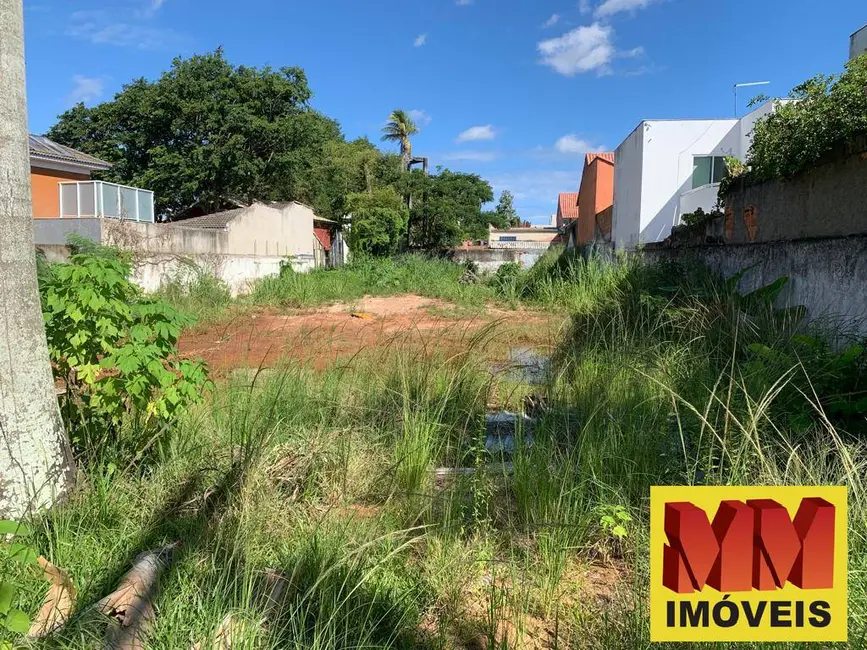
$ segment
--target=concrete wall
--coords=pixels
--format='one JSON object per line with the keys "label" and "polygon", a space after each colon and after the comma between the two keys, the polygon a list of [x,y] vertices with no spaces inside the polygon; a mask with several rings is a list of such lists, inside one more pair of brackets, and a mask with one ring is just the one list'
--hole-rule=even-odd
{"label": "concrete wall", "polygon": [[38,246],[45,245],[66,246],[69,234],[74,232],[86,238],[96,242],[102,241],[102,234],[101,219],[93,218],[71,219],[35,219],[33,224],[34,228],[34,241]]}
{"label": "concrete wall", "polygon": [[740,282],[739,289],[743,294],[765,286],[786,275],[790,280],[778,300],[779,307],[801,305],[806,306],[810,320],[841,321],[861,335],[867,335],[867,291],[863,290],[867,282],[867,235],[855,237],[736,245],[646,250],[641,253],[648,260],[674,259],[683,260],[692,257],[726,277],[730,277],[744,269],[749,269]]}
{"label": "concrete wall", "polygon": [[225,255],[233,253],[228,231],[212,229],[189,228],[178,225],[102,219],[102,241],[107,244],[142,254],[207,255]]}
{"label": "concrete wall", "polygon": [[862,138],[844,147],[828,162],[786,181],[771,181],[748,187],[740,187],[726,197],[725,242],[740,243],[824,237],[835,237],[867,233],[867,138]]}
{"label": "concrete wall", "polygon": [[452,260],[459,264],[468,261],[474,262],[482,273],[494,273],[505,263],[517,263],[523,268],[531,268],[541,257],[546,250],[494,249],[476,247],[455,249],[451,253]]}
{"label": "concrete wall", "polygon": [[618,249],[630,249],[637,246],[640,227],[644,134],[644,123],[641,123],[621,144],[615,151],[614,194],[614,208],[612,218],[612,239]]}
{"label": "concrete wall", "polygon": [[862,54],[867,53],[867,24],[858,31],[851,35],[850,40],[850,54],[849,52],[850,59]]}
{"label": "concrete wall", "polygon": [[136,257],[131,279],[147,292],[154,292],[169,281],[187,282],[202,274],[212,275],[221,279],[227,284],[233,295],[247,293],[258,279],[279,274],[283,257],[220,255],[212,256],[202,255],[185,257],[173,255],[154,254],[144,257]]}
{"label": "concrete wall", "polygon": [[229,234],[227,253],[239,255],[288,256],[312,256],[314,251],[313,210],[299,203],[291,203],[284,207],[273,207],[260,204],[255,204],[236,217],[228,226]]}
{"label": "concrete wall", "polygon": [[716,204],[718,199],[719,183],[713,183],[697,188],[688,190],[681,194],[680,198],[679,213],[680,218],[685,214],[694,212],[699,208],[703,209],[706,213],[710,211],[708,206],[712,207]]}
{"label": "concrete wall", "polygon": [[[147,291],[154,291],[167,281],[188,279],[196,273],[207,272],[225,281],[234,294],[246,292],[255,280],[278,273],[287,255],[291,255],[294,270],[304,272],[314,269],[312,218],[309,219],[309,239],[305,224],[306,210],[275,210],[254,211],[254,218],[242,220],[237,229],[220,230],[184,227],[177,225],[89,218],[75,219],[34,219],[35,243],[53,261],[62,261],[68,258],[67,238],[69,232],[76,232],[89,239],[131,251],[133,255],[133,280]],[[281,238],[272,238],[268,230],[272,226]],[[300,238],[299,244],[289,245],[290,238]],[[270,254],[264,254],[273,246],[275,250]]]}

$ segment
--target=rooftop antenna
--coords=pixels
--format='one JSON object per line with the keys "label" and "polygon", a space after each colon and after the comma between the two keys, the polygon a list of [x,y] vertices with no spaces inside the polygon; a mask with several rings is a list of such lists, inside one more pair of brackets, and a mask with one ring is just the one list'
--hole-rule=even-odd
{"label": "rooftop antenna", "polygon": [[734,84],[733,88],[734,94],[735,116],[736,118],[738,115],[738,88],[745,87],[765,85],[770,84],[770,81],[758,81],[760,82],[738,83]]}

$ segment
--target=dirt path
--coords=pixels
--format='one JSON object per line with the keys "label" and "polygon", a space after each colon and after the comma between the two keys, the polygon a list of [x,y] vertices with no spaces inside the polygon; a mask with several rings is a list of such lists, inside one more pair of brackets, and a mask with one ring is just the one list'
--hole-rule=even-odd
{"label": "dirt path", "polygon": [[348,359],[365,349],[408,345],[439,350],[466,348],[469,338],[489,325],[493,325],[490,339],[484,347],[494,360],[508,354],[509,346],[546,346],[563,318],[541,313],[492,309],[479,314],[469,314],[449,303],[409,294],[389,297],[367,297],[353,304],[336,304],[312,311],[261,311],[244,313],[227,322],[201,326],[183,335],[179,347],[183,356],[204,358],[218,376],[238,367],[270,366],[282,358],[297,359],[321,370],[341,358]]}

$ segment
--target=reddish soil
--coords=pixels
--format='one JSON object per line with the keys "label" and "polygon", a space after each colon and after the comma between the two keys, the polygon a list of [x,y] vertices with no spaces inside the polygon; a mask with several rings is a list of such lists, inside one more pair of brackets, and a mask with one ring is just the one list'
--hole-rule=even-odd
{"label": "reddish soil", "polygon": [[349,359],[362,350],[395,346],[407,346],[440,351],[466,349],[469,338],[494,322],[495,328],[488,341],[508,341],[508,346],[495,346],[507,353],[509,345],[543,345],[551,340],[552,329],[560,321],[548,315],[522,311],[489,310],[481,314],[466,315],[449,303],[412,295],[389,297],[368,297],[356,303],[331,305],[314,311],[260,311],[243,313],[225,322],[200,326],[182,336],[179,345],[182,356],[204,358],[218,377],[237,367],[268,367],[283,359],[295,359],[321,370],[339,359]]}

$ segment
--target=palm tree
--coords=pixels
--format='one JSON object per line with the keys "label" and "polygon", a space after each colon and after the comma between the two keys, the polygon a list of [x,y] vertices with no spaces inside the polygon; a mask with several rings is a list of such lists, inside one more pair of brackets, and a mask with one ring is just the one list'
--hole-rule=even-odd
{"label": "palm tree", "polygon": [[412,148],[410,140],[411,136],[417,133],[419,129],[410,116],[404,110],[396,109],[389,115],[389,120],[382,130],[383,132],[382,141],[397,142],[400,144],[400,153],[403,169],[408,170],[412,157]]}

